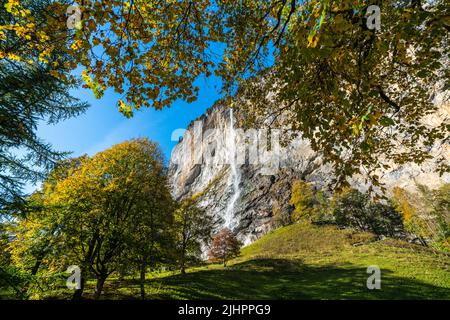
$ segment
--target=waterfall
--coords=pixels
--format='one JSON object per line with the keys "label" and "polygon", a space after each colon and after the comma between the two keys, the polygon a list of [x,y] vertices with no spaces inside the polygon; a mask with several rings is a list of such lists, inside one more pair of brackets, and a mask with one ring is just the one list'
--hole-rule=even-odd
{"label": "waterfall", "polygon": [[241,177],[237,162],[236,133],[234,125],[233,109],[230,109],[230,126],[226,137],[226,141],[228,156],[228,161],[230,168],[230,176],[228,185],[232,187],[232,195],[226,207],[224,216],[225,222],[224,226],[232,230],[236,223],[235,222],[234,215],[235,205],[240,195],[240,190],[239,186]]}

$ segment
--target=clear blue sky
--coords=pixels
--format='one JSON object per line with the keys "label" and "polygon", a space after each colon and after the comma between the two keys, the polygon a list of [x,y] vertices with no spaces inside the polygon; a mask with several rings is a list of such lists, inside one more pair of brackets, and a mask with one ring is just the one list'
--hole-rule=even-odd
{"label": "clear blue sky", "polygon": [[186,128],[191,121],[200,116],[219,98],[220,83],[218,79],[212,77],[207,79],[199,79],[196,83],[200,88],[198,100],[189,104],[182,101],[175,102],[171,107],[158,111],[152,108],[144,108],[135,112],[133,118],[128,119],[118,112],[117,102],[120,97],[111,90],[107,91],[102,99],[96,99],[89,89],[81,89],[74,91],[74,96],[88,102],[91,106],[84,115],[61,122],[56,125],[49,125],[42,123],[38,129],[38,136],[51,143],[55,150],[72,151],[74,156],[85,154],[92,155],[113,145],[128,139],[139,137],[146,137],[159,143],[166,157],[170,158],[170,153],[176,142],[171,142],[171,135],[174,130],[180,128]]}
{"label": "clear blue sky", "polygon": [[[92,155],[115,144],[132,138],[147,137],[152,140],[158,142],[168,161],[171,152],[176,143],[171,141],[171,135],[174,130],[187,127],[190,122],[200,116],[220,97],[219,92],[221,87],[219,79],[212,77],[199,79],[196,83],[200,88],[198,100],[189,104],[182,101],[175,102],[172,107],[158,111],[151,108],[145,108],[134,113],[134,118],[128,119],[118,112],[117,102],[120,97],[111,90],[106,91],[102,99],[95,99],[90,89],[81,89],[74,91],[74,96],[88,102],[91,106],[84,115],[61,122],[56,125],[41,124],[38,129],[38,136],[53,145],[54,150],[72,152],[71,156],[78,156],[85,154]],[[27,185],[25,191],[30,192],[34,190],[35,186]]]}

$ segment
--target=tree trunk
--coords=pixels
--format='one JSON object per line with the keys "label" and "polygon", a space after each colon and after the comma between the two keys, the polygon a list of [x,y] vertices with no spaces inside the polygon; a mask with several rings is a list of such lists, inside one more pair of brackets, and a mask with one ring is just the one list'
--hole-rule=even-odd
{"label": "tree trunk", "polygon": [[80,289],[75,290],[75,291],[72,297],[72,300],[78,300],[82,299],[82,295],[84,290],[85,284],[85,278],[82,273],[86,270],[88,270],[88,266],[92,265],[92,256],[98,237],[99,233],[99,229],[96,229],[92,238],[90,241],[88,251],[81,265],[81,278]]}
{"label": "tree trunk", "polygon": [[85,285],[85,279],[82,274],[81,277],[80,282],[80,289],[76,289],[73,295],[72,296],[72,300],[81,300]]}
{"label": "tree trunk", "polygon": [[145,300],[145,281],[146,263],[146,259],[144,259],[141,264],[140,271],[140,289],[141,299]]}
{"label": "tree trunk", "polygon": [[[36,258],[36,259],[35,263],[31,269],[31,275],[35,276],[37,273],[40,267],[45,256],[45,252],[43,249]],[[28,281],[21,289],[20,291],[22,296],[25,296],[29,288],[30,283]]]}
{"label": "tree trunk", "polygon": [[180,264],[181,274],[185,274],[186,273],[185,270],[185,255],[186,249],[185,251],[185,247],[184,244],[182,250],[181,255],[181,259]]}
{"label": "tree trunk", "polygon": [[101,293],[103,289],[104,284],[107,277],[107,275],[101,275],[97,277],[97,281],[95,290],[94,295],[94,299],[97,300],[100,298]]}
{"label": "tree trunk", "polygon": [[45,253],[43,252],[41,253],[40,253],[36,260],[35,264],[34,265],[31,270],[31,273],[33,276],[36,275],[40,267],[45,256]]}

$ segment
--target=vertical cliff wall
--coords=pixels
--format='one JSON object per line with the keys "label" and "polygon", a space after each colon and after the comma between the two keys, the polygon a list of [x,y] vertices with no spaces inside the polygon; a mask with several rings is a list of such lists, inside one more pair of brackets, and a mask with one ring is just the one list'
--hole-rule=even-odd
{"label": "vertical cliff wall", "polygon": [[[268,131],[263,127],[244,131],[238,127],[239,114],[233,114],[232,110],[219,102],[209,109],[206,114],[190,124],[181,140],[173,150],[170,162],[169,173],[172,192],[175,198],[180,199],[208,190],[201,198],[200,204],[208,213],[219,220],[220,227],[230,227],[246,245],[251,243],[273,227],[273,217],[276,212],[290,213],[293,209],[289,204],[292,184],[297,178],[311,182],[318,188],[328,188],[334,175],[330,166],[323,164],[321,157],[311,149],[307,141],[300,138],[293,139],[286,147],[278,144],[277,130]],[[435,173],[436,165],[432,160],[420,165],[410,164],[396,167],[381,174],[381,180],[389,189],[396,185],[409,189],[413,188],[417,182],[434,188],[445,182],[450,182],[450,174],[440,175]],[[431,155],[444,155],[450,162],[450,149],[448,144],[441,144],[430,150]],[[437,123],[450,116],[448,105],[441,109],[439,114],[428,120]],[[351,184],[358,189],[368,188],[361,176],[354,176]]]}

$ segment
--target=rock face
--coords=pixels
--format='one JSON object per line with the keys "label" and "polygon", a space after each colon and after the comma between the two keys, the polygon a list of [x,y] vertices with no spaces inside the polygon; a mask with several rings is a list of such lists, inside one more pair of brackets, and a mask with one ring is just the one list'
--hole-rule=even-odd
{"label": "rock face", "polygon": [[[316,188],[328,188],[333,177],[333,172],[330,166],[323,163],[321,157],[310,148],[309,142],[298,137],[284,147],[278,144],[277,130],[268,131],[264,129],[250,130],[245,131],[238,128],[232,110],[219,102],[209,109],[207,113],[189,125],[182,138],[172,152],[169,169],[169,174],[172,193],[175,198],[181,199],[203,192],[199,205],[206,209],[207,213],[218,219],[220,227],[230,227],[245,244],[250,244],[274,227],[274,216],[279,212],[290,213],[293,208],[289,205],[292,184],[295,180],[300,179],[313,183]],[[420,166],[413,164],[397,167],[382,173],[381,180],[389,189],[397,185],[410,190],[415,188],[415,183],[424,184],[434,188],[441,184],[450,182],[450,174],[440,175],[435,173],[436,165],[432,160]],[[432,155],[443,154],[450,162],[450,148],[445,143],[429,151]],[[352,186],[359,189],[366,189],[362,177],[354,176],[352,180]],[[440,109],[440,114],[433,121],[448,117],[450,113],[448,105]]]}

